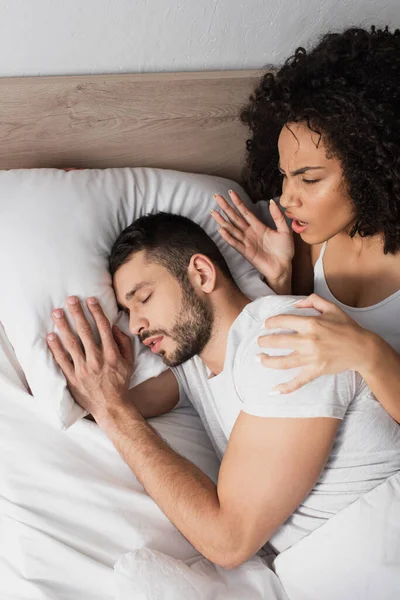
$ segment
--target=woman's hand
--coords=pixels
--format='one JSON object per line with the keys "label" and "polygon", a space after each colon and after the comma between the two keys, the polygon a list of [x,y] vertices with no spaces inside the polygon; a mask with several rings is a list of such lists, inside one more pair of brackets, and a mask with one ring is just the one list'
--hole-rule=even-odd
{"label": "woman's hand", "polygon": [[100,347],[95,343],[91,327],[84,314],[78,298],[72,296],[67,299],[68,308],[75,323],[80,341],[73,333],[61,309],[54,310],[52,316],[61,336],[62,343],[56,334],[47,335],[47,341],[54,358],[62,370],[74,399],[85,409],[95,417],[107,412],[110,406],[125,402],[130,377],[133,370],[133,359],[131,339],[116,327],[112,328],[100,305],[95,298],[88,298],[87,305],[98,328],[101,341]]}
{"label": "woman's hand", "polygon": [[293,234],[278,206],[272,199],[270,203],[270,213],[277,227],[276,231],[270,228],[263,223],[249,210],[236,193],[230,190],[229,194],[236,210],[220,195],[215,195],[216,201],[229,220],[225,219],[220,213],[215,210],[211,211],[211,215],[220,226],[219,232],[225,241],[247,259],[259,272],[263,274],[269,286],[278,294],[289,294],[291,289],[291,264],[294,252]]}
{"label": "woman's hand", "polygon": [[266,329],[274,328],[293,330],[297,333],[265,335],[259,338],[258,343],[261,348],[292,348],[293,352],[287,355],[279,357],[260,354],[261,362],[265,367],[277,369],[301,368],[299,375],[287,383],[278,386],[274,389],[281,394],[292,392],[320,376],[328,374],[335,374],[349,369],[360,372],[368,371],[369,365],[367,361],[371,359],[373,343],[373,334],[359,325],[335,304],[328,301],[315,294],[295,304],[299,308],[314,308],[320,312],[321,316],[310,316],[280,315],[269,318],[265,322]]}

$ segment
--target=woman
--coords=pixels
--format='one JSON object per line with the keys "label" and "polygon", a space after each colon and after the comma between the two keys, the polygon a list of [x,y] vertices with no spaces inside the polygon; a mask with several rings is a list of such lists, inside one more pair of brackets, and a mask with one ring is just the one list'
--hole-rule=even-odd
{"label": "woman", "polygon": [[266,348],[292,347],[294,352],[282,358],[262,354],[262,364],[272,368],[302,367],[298,377],[276,390],[281,393],[289,393],[321,375],[352,368],[361,374],[377,398],[393,418],[400,422],[400,244],[400,31],[377,30],[373,26],[370,32],[360,29],[350,29],[340,34],[329,34],[309,53],[300,47],[278,72],[265,74],[242,113],[242,119],[250,128],[253,137],[248,141],[247,179],[251,192],[257,195],[278,195],[295,234],[295,239],[276,203],[270,201],[270,210],[278,230],[269,229],[247,210],[236,194],[229,193],[237,211],[231,208],[222,196],[215,197],[230,221],[216,211],[212,212],[222,237],[248,259],[262,274],[277,293],[313,294],[298,305],[316,308],[322,314],[317,317],[278,316],[266,321],[266,328],[294,329],[296,335],[282,334],[260,338],[259,345]]}

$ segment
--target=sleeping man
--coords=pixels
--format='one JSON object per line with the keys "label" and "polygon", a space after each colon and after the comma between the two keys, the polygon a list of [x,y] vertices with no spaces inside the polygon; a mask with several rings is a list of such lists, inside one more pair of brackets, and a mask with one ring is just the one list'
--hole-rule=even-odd
{"label": "sleeping man", "polygon": [[[133,366],[131,339],[116,328],[112,328],[95,298],[86,301],[99,330],[102,346],[96,346],[90,327],[75,296],[67,299],[83,348],[63,317],[55,320],[61,337],[48,342],[54,357],[64,373],[76,401],[91,413],[150,495],[179,530],[206,558],[227,569],[240,565],[268,542],[277,553],[283,551],[400,468],[400,428],[376,401],[359,375],[349,371],[321,377],[286,396],[274,393],[275,386],[294,377],[293,370],[280,371],[263,367],[257,359],[257,338],[264,333],[264,318],[296,311],[293,297],[268,296],[251,302],[236,285],[217,246],[200,227],[185,217],[164,213],[139,218],[118,237],[109,261],[118,305],[129,314],[130,331],[154,353],[158,353],[169,368],[160,375],[128,391],[127,387]],[[177,454],[161,439],[144,417],[165,413],[187,397],[196,408],[222,461],[217,485],[189,461]],[[316,314],[311,310],[301,309],[300,314]]]}

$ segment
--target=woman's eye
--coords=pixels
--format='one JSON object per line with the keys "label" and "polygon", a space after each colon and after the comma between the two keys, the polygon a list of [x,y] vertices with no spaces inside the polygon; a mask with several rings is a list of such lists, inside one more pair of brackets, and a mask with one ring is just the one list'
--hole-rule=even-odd
{"label": "woman's eye", "polygon": [[308,179],[303,179],[303,182],[307,184],[311,184],[316,183],[320,180],[314,180],[316,179],[312,180]]}
{"label": "woman's eye", "polygon": [[149,294],[145,299],[140,302],[143,304],[144,304],[148,301],[152,294]]}

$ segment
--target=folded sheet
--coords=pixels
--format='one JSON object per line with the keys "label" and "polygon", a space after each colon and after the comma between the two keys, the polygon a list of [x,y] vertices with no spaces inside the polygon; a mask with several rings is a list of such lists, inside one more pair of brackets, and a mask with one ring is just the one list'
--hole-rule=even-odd
{"label": "folded sheet", "polygon": [[147,549],[143,549],[125,555],[119,559],[115,567],[116,600],[203,600],[289,600],[277,577],[259,557],[255,557],[237,568],[230,570],[222,569],[202,557],[185,562],[159,552]]}

